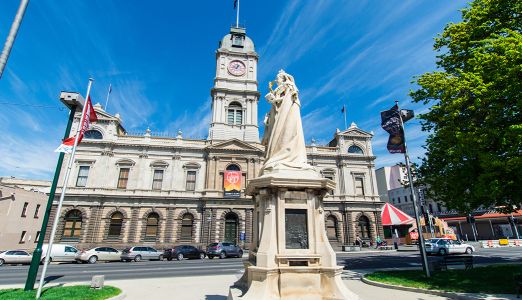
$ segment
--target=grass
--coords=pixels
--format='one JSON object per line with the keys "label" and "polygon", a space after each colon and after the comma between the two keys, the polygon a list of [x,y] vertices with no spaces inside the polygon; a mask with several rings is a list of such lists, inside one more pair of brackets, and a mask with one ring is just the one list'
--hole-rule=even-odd
{"label": "grass", "polygon": [[[54,287],[44,288],[40,299],[45,300],[60,300],[64,299],[71,300],[102,300],[111,298],[121,293],[120,289],[110,286],[106,286],[101,289],[91,289],[90,286],[67,286],[63,287],[59,286]],[[15,300],[35,299],[36,294],[36,290],[26,292],[22,289],[5,289],[0,291],[0,300],[10,300],[17,299]]]}
{"label": "grass", "polygon": [[476,267],[470,270],[456,269],[452,269],[445,271],[440,271],[433,274],[431,278],[427,278],[422,270],[386,271],[377,272],[366,275],[365,277],[370,280],[388,284],[410,287],[453,292],[476,293],[509,294],[516,293],[518,286],[513,276],[522,273],[522,265],[518,264],[516,265],[499,265],[480,267]]}

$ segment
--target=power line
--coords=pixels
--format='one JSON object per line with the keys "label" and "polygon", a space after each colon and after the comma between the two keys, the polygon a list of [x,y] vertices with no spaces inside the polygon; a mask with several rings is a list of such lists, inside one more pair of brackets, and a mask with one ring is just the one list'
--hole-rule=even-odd
{"label": "power line", "polygon": [[0,105],[6,105],[21,106],[39,108],[58,109],[61,111],[62,111],[66,108],[64,107],[57,106],[45,105],[30,104],[22,103],[4,102],[0,102]]}

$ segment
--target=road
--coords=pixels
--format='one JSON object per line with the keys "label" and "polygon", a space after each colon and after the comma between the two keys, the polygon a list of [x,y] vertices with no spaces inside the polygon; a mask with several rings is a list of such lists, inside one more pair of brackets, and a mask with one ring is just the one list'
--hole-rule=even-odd
{"label": "road", "polygon": [[[242,259],[234,258],[220,260],[216,259],[173,261],[143,261],[138,263],[132,262],[127,263],[119,262],[88,264],[51,264],[47,270],[48,280],[57,283],[89,281],[93,275],[105,275],[106,280],[112,280],[146,278],[171,277],[173,281],[178,277],[201,276],[219,274],[240,274],[243,270]],[[339,253],[337,257],[338,264],[349,270],[365,270],[389,268],[412,267],[420,266],[420,258],[418,252],[406,252],[385,251],[369,253]],[[478,264],[507,263],[522,262],[522,247],[520,248],[480,249],[475,253],[474,263]],[[1,266],[0,271],[0,285],[24,284],[29,266]],[[429,257],[429,260],[435,260],[439,257]]]}

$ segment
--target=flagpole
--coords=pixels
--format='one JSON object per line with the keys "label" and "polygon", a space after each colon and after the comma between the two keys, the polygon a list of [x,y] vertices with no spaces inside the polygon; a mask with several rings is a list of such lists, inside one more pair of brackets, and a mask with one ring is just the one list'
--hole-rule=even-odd
{"label": "flagpole", "polygon": [[236,20],[236,28],[239,28],[239,16],[240,4],[240,0],[237,0],[237,5]]}
{"label": "flagpole", "polygon": [[422,260],[423,267],[425,271],[428,278],[430,277],[430,273],[425,250],[425,246],[419,214],[418,212],[417,199],[415,192],[414,193],[413,180],[410,165],[410,161],[406,143],[406,135],[403,122],[402,117],[401,111],[398,105],[398,101],[394,101],[397,107],[397,110],[399,115],[400,125],[403,131],[404,143],[404,149],[405,149],[404,153],[409,182],[410,192],[412,196],[413,200],[413,205],[419,238],[418,237],[419,248]]}
{"label": "flagpole", "polygon": [[49,240],[44,263],[40,279],[36,296],[36,300],[40,298],[42,289],[44,282],[47,269],[49,263],[50,255],[60,216],[62,206],[67,187],[67,183],[69,178],[73,163],[77,145],[83,125],[87,107],[89,101],[89,97],[93,80],[92,78],[89,78],[89,82],[85,99],[85,103],[82,112],[79,125],[76,134],[71,154],[69,160],[65,175],[63,182],[62,189],[51,232]]}
{"label": "flagpole", "polygon": [[109,99],[110,93],[111,95],[112,86],[110,83],[109,88],[107,93],[106,102],[104,108],[104,109],[107,113],[107,107]]}

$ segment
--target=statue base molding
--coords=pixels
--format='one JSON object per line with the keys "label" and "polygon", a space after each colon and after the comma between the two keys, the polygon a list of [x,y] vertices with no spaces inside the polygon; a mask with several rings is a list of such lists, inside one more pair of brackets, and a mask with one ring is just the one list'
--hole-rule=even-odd
{"label": "statue base molding", "polygon": [[338,300],[342,299],[357,300],[358,296],[348,290],[341,279],[342,267],[336,265],[336,256],[326,236],[324,219],[323,196],[336,186],[332,180],[316,177],[296,178],[282,172],[266,174],[258,178],[249,181],[247,193],[253,196],[255,200],[253,237],[248,261],[244,261],[245,269],[243,277],[230,288],[228,299],[244,300],[273,299],[296,299],[314,300],[325,299]]}

